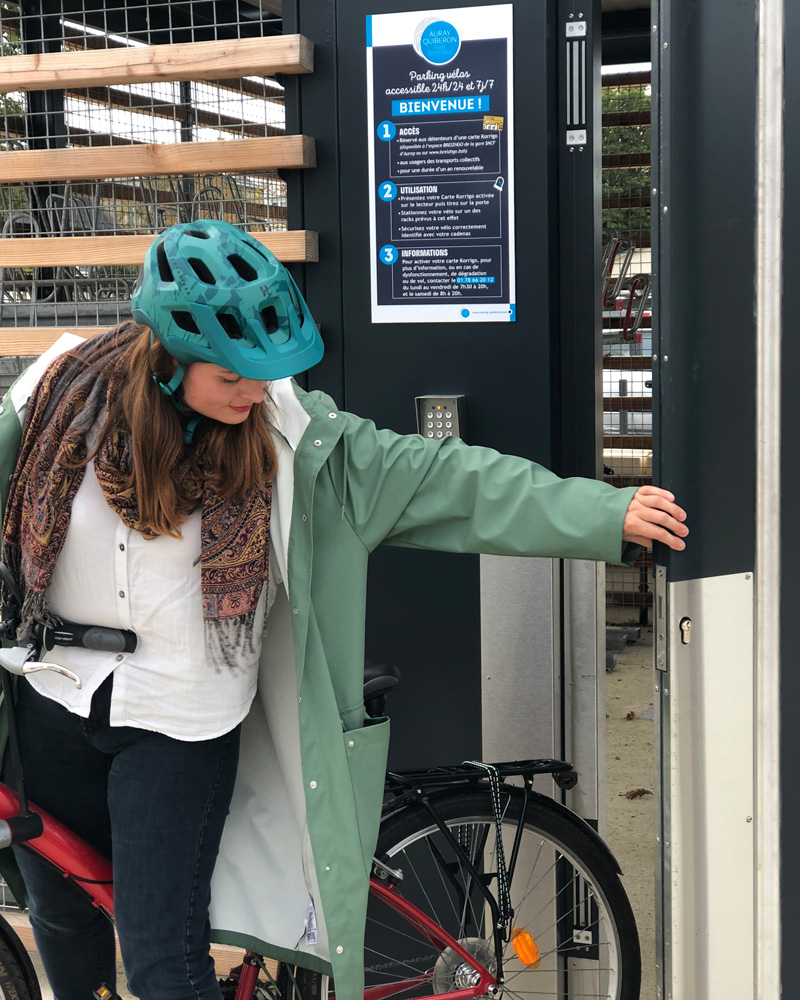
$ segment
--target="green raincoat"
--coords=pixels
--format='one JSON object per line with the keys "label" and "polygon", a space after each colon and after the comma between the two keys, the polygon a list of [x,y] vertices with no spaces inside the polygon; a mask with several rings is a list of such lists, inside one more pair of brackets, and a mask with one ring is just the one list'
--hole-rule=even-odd
{"label": "green raincoat", "polygon": [[[364,625],[368,556],[381,543],[454,552],[579,558],[631,564],[640,550],[621,541],[623,519],[635,489],[617,490],[597,480],[561,479],[538,465],[450,438],[438,442],[377,429],[372,422],[337,410],[331,399],[319,392],[305,393],[287,379],[272,385],[274,435],[280,453],[273,493],[270,610],[263,646],[257,695],[243,727],[241,759],[231,813],[226,826],[212,886],[213,938],[334,975],[338,1000],[358,1000],[363,994],[363,941],[370,863],[377,836],[389,734],[388,720],[368,720],[363,707]],[[10,391],[0,415],[0,477],[3,501],[19,444],[21,411],[38,373],[25,373]],[[71,346],[63,338],[48,356]]]}

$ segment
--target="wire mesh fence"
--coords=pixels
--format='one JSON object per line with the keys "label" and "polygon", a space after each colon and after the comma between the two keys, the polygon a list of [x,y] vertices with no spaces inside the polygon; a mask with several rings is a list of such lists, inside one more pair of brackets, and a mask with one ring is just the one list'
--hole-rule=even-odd
{"label": "wire mesh fence", "polygon": [[[1,150],[32,150],[225,141],[283,135],[285,131],[284,88],[273,78],[251,76],[233,79],[124,84],[0,94]],[[0,237],[96,236],[158,232],[172,224],[208,217],[222,218],[253,231],[286,230],[286,184],[275,170],[105,179],[88,182],[15,183],[0,186]],[[270,0],[174,3],[163,0],[107,4],[86,0],[0,0],[0,34],[3,55],[85,51],[170,43],[265,37],[281,33],[280,5]],[[6,267],[0,274],[0,323],[7,326],[57,322],[88,325],[112,323],[125,314],[136,267]]]}
{"label": "wire mesh fence", "polygon": [[[650,142],[650,71],[603,74],[602,104],[603,112],[603,227],[602,258],[604,466],[606,480],[617,486],[640,486],[652,482],[652,296]],[[652,600],[652,557],[644,553],[633,568],[607,567],[607,606],[623,609],[623,617],[645,623]]]}

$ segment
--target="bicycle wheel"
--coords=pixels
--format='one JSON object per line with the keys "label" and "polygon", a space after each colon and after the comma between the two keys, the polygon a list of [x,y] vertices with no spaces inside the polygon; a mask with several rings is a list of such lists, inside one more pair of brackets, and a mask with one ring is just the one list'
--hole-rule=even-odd
{"label": "bicycle wheel", "polygon": [[[617,1000],[639,1000],[641,967],[638,936],[631,907],[611,860],[578,819],[560,810],[544,797],[536,795],[528,805],[510,890],[514,930],[528,931],[538,953],[521,960],[510,942],[503,947],[503,981],[494,997]],[[376,857],[390,869],[403,873],[398,892],[431,918],[494,975],[496,970],[492,915],[479,889],[431,816],[417,801],[387,817],[381,827]],[[366,1000],[399,1000],[455,993],[475,985],[479,978],[472,966],[450,948],[441,949],[379,898],[371,893],[365,942]],[[488,787],[444,792],[432,797],[437,813],[480,873],[496,872],[496,831]],[[522,805],[522,792],[506,788],[501,792],[502,840],[507,862],[511,856]],[[297,992],[301,1000],[316,1000],[336,991],[325,977],[297,970]],[[489,886],[497,893],[494,877]]]}
{"label": "bicycle wheel", "polygon": [[0,1000],[41,1000],[41,992],[37,977],[27,952],[17,934],[4,918],[0,915]]}

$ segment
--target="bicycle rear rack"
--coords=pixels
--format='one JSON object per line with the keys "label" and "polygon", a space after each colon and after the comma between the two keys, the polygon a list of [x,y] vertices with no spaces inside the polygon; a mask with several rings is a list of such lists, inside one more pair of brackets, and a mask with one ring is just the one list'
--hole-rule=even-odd
{"label": "bicycle rear rack", "polygon": [[[413,769],[386,772],[385,791],[400,795],[412,787],[445,787],[464,782],[477,782],[487,779],[487,771],[469,763],[455,765],[442,766],[426,769]],[[519,761],[493,763],[489,766],[495,770],[500,778],[521,777],[527,782],[532,782],[537,775],[551,775],[560,788],[570,791],[577,783],[578,777],[570,762],[552,759],[532,759]]]}

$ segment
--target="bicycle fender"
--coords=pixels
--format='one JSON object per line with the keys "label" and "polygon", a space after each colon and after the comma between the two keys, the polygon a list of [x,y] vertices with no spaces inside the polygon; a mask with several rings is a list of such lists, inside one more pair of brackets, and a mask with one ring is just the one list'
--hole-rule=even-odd
{"label": "bicycle fender", "polygon": [[[532,790],[529,794],[529,802],[556,813],[566,822],[581,827],[583,831],[608,861],[618,875],[624,874],[615,855],[590,822],[580,816],[561,803],[548,796]],[[408,809],[425,808],[413,790],[390,799],[384,804],[381,820],[382,824],[399,813]],[[458,796],[464,792],[464,785],[458,787],[433,790],[426,796],[434,810],[438,802],[452,796]],[[501,789],[517,798],[521,797],[522,791],[521,787],[502,783]]]}

